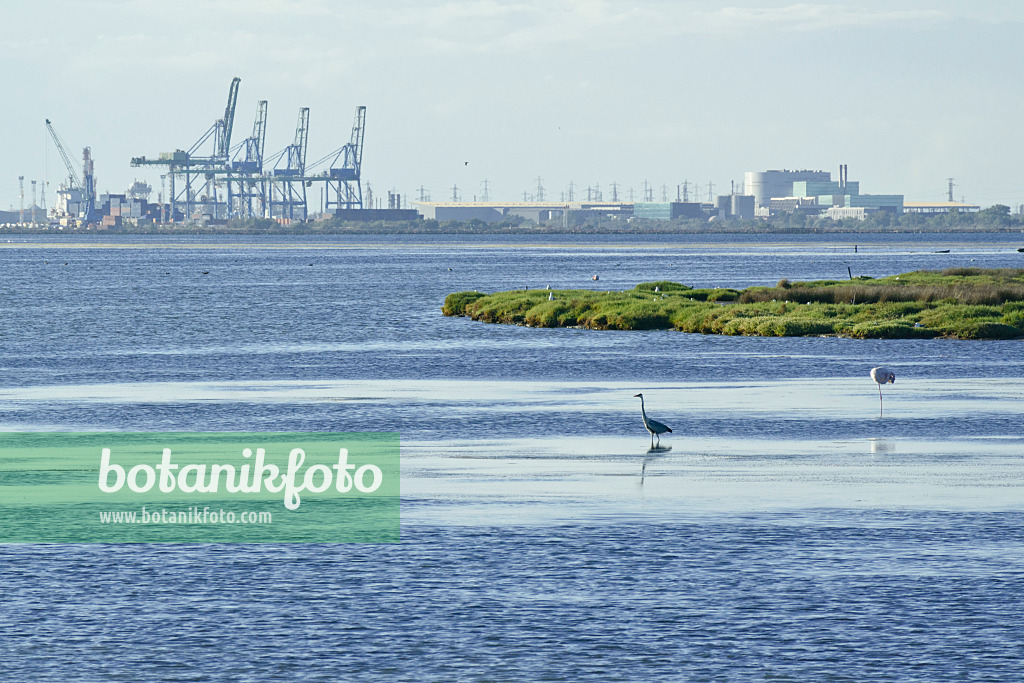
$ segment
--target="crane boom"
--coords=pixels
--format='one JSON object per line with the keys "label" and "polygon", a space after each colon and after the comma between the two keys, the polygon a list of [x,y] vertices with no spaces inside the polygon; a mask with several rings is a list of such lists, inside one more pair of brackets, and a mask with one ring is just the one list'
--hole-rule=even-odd
{"label": "crane boom", "polygon": [[351,135],[350,144],[353,151],[353,161],[356,178],[359,179],[363,152],[363,141],[365,129],[365,106],[358,106],[356,112]]}
{"label": "crane boom", "polygon": [[240,81],[240,77],[234,77],[230,87],[228,100],[223,121],[223,131],[219,149],[216,150],[216,155],[225,159],[229,157],[230,142],[232,131],[238,92]]}
{"label": "crane boom", "polygon": [[260,165],[260,170],[262,173],[262,164],[265,145],[267,114],[267,100],[261,100],[258,104],[258,110],[256,119],[254,123],[252,139],[254,140],[255,145],[254,154]]}
{"label": "crane boom", "polygon": [[46,126],[65,165],[69,175],[70,187],[77,189],[82,189],[82,182],[68,153],[65,145],[49,119],[45,119]]}
{"label": "crane boom", "polygon": [[295,175],[302,175],[305,171],[309,121],[309,107],[300,108],[293,144],[288,147],[287,169]]}

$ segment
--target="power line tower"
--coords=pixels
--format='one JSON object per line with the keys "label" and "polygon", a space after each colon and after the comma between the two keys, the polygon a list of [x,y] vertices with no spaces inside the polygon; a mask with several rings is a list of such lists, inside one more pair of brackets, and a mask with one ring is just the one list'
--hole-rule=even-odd
{"label": "power line tower", "polygon": [[667,185],[663,184],[662,189],[662,202],[668,202],[668,189]]}
{"label": "power line tower", "polygon": [[684,179],[683,186],[683,202],[689,203],[689,187],[688,180]]}
{"label": "power line tower", "polygon": [[541,202],[545,201],[545,193],[542,178],[538,176],[537,180],[536,195],[536,201]]}
{"label": "power line tower", "polygon": [[484,202],[490,202],[489,185],[489,180],[485,178],[482,183],[483,187],[482,200]]}
{"label": "power line tower", "polygon": [[31,216],[31,221],[34,225],[37,221],[36,211],[37,209],[37,196],[36,192],[37,186],[37,180],[31,180],[32,195]]}
{"label": "power line tower", "polygon": [[948,202],[954,202],[954,189],[957,185],[954,182],[955,178],[949,177],[951,178],[947,178],[948,184]]}
{"label": "power line tower", "polygon": [[451,202],[457,202],[461,201],[459,191],[457,185],[453,185],[452,190],[452,195]]}
{"label": "power line tower", "polygon": [[708,202],[713,204],[714,200],[713,192],[715,187],[715,184],[709,181],[708,186]]}
{"label": "power line tower", "polygon": [[619,202],[618,195],[618,188],[617,183],[613,181],[612,184],[612,202]]}
{"label": "power line tower", "polygon": [[422,184],[418,190],[419,192],[419,202],[425,202],[430,201],[430,194]]}
{"label": "power line tower", "polygon": [[573,202],[575,198],[574,190],[575,188],[574,184],[571,180],[568,187],[568,201]]}
{"label": "power line tower", "polygon": [[20,202],[19,221],[20,225],[24,223],[24,176],[19,176],[19,198]]}

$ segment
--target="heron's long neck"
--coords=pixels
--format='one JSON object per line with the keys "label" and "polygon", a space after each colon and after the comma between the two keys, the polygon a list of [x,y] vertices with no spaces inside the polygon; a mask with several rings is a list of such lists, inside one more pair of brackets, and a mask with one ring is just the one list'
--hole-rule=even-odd
{"label": "heron's long neck", "polygon": [[641,397],[641,405],[642,415],[646,421],[646,415],[644,407],[644,400],[642,396]]}

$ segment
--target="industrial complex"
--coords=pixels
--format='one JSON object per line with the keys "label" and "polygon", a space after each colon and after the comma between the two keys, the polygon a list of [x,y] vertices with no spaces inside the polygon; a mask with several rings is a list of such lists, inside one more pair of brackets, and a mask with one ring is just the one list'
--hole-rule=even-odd
{"label": "industrial complex", "polygon": [[[686,201],[654,201],[635,202],[601,201],[600,193],[583,201],[564,201],[531,201],[513,202],[474,201],[414,202],[415,209],[403,208],[401,195],[388,192],[388,208],[374,208],[370,190],[364,203],[362,175],[366,106],[357,106],[347,141],[308,164],[309,107],[299,108],[293,141],[275,154],[265,154],[268,102],[260,99],[250,134],[241,141],[232,141],[240,78],[232,79],[224,112],[193,144],[153,156],[132,157],[130,166],[160,168],[161,189],[156,202],[151,202],[152,187],[137,180],[124,194],[97,194],[91,147],[84,147],[78,165],[50,119],[45,125],[67,171],[67,179],[60,184],[53,208],[47,211],[44,182],[41,207],[37,206],[36,181],[31,181],[32,203],[27,216],[24,203],[24,177],[19,177],[21,204],[17,223],[42,222],[77,228],[114,229],[127,225],[186,223],[206,225],[256,218],[273,220],[281,224],[335,216],[347,220],[415,220],[503,222],[513,217],[538,223],[560,223],[567,227],[594,220],[628,218],[655,220],[701,219],[710,220],[735,219],[749,220],[796,213],[840,219],[864,219],[875,212],[904,213],[974,212],[981,207],[953,201],[951,183],[948,201],[935,203],[906,202],[902,194],[862,194],[860,182],[849,180],[846,165],[840,165],[837,179],[823,170],[771,170],[746,172],[742,190],[713,198],[709,187],[708,202]],[[310,195],[320,199],[311,206]]]}
{"label": "industrial complex", "polygon": [[825,216],[835,219],[863,219],[875,212],[902,213],[909,210],[918,213],[943,213],[955,210],[970,212],[978,211],[980,206],[950,201],[937,203],[906,203],[902,194],[861,194],[859,181],[848,180],[846,165],[840,165],[838,179],[833,180],[831,172],[819,170],[774,170],[746,173],[743,192],[717,196],[714,202],[511,202],[417,202],[417,207],[425,217],[438,220],[499,222],[515,215],[537,222],[560,221],[567,225],[574,225],[594,217],[633,217],[652,220],[705,219],[709,220],[735,218],[746,220],[796,213]]}

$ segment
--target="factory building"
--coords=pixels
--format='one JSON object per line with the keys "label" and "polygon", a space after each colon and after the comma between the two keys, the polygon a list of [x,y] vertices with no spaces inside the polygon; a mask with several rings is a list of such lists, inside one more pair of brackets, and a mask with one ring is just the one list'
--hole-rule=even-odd
{"label": "factory building", "polygon": [[721,195],[716,198],[715,209],[712,215],[721,218],[736,218],[746,220],[750,220],[755,218],[755,199],[752,195],[748,195],[730,194],[732,195]]}
{"label": "factory building", "polygon": [[440,221],[462,221],[479,220],[489,223],[499,222],[510,216],[517,216],[540,223],[574,215],[580,216],[609,215],[628,217],[633,215],[633,204],[616,202],[425,202],[413,202],[425,218]]}
{"label": "factory building", "polygon": [[962,213],[976,213],[980,211],[980,205],[949,201],[942,202],[904,202],[904,213],[910,213],[930,215],[951,213],[955,212]]}
{"label": "factory building", "polygon": [[[781,213],[791,213],[798,210],[807,214],[823,213],[833,218],[864,218],[867,214],[879,211],[902,213],[904,208],[904,196],[895,194],[861,194],[859,181],[848,181],[847,165],[840,165],[839,180],[832,180],[831,172],[813,171],[782,171],[746,172],[747,192],[754,194],[758,215],[764,217]],[[765,200],[759,199],[759,192],[761,197],[765,192],[770,194]],[[797,179],[801,175],[814,176]]]}
{"label": "factory building", "polygon": [[793,184],[799,182],[831,182],[831,172],[816,170],[769,170],[760,172],[746,172],[744,180],[744,195],[753,195],[756,207],[767,207],[772,198],[799,196],[794,193]]}
{"label": "factory building", "polygon": [[637,203],[633,204],[633,215],[639,218],[662,220],[670,220],[684,218],[700,218],[704,216],[702,204],[698,202],[678,202],[644,203]]}

